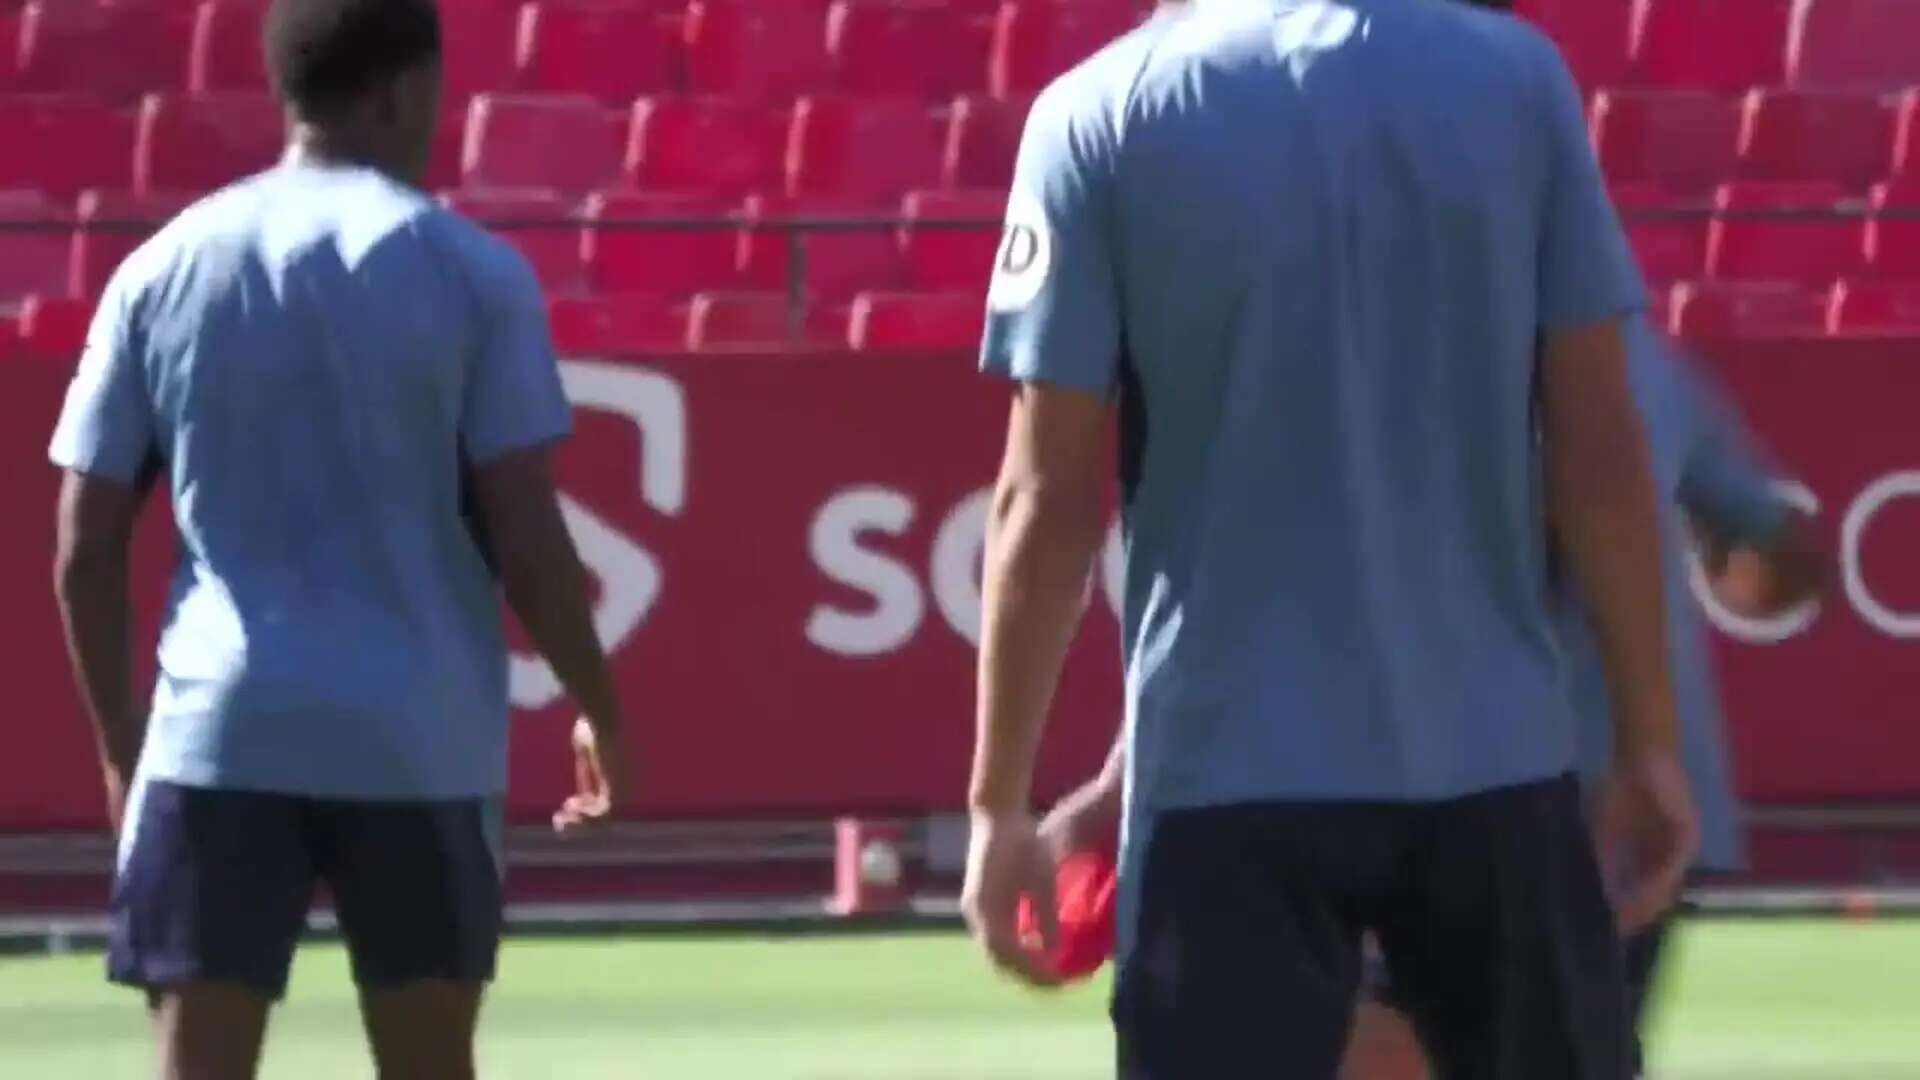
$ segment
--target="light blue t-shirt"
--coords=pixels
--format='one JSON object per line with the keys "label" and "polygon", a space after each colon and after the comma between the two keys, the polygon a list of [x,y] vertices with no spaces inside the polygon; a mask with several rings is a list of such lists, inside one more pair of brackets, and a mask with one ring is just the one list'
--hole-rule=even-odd
{"label": "light blue t-shirt", "polygon": [[1203,0],[1189,10],[1169,10],[1066,75],[1038,98],[1025,134],[990,299],[983,367],[1002,376],[1118,396],[1122,406],[1122,481],[1127,542],[1124,631],[1131,806],[1151,810],[1276,799],[1438,800],[1563,774],[1574,766],[1574,738],[1552,601],[1534,404],[1540,331],[1618,319],[1644,306],[1644,290],[1589,146],[1579,93],[1552,43],[1519,19],[1438,0]]}
{"label": "light blue t-shirt", "polygon": [[[1690,518],[1723,540],[1746,546],[1765,546],[1787,522],[1787,506],[1776,493],[1773,477],[1736,413],[1694,367],[1673,355],[1665,339],[1639,319],[1629,325],[1632,387],[1646,421],[1658,487],[1665,501],[1661,523],[1663,571],[1669,623],[1669,645],[1686,765],[1702,817],[1701,867],[1730,872],[1744,867],[1742,836],[1710,644],[1692,585]],[[1601,662],[1581,605],[1570,601],[1565,610],[1571,687],[1578,716],[1580,771],[1591,780],[1605,774],[1612,752],[1610,699]]]}
{"label": "light blue t-shirt", "polygon": [[534,274],[515,250],[421,194],[367,169],[285,165],[227,188],[190,208],[128,258],[109,283],[52,442],[51,459],[64,468],[129,482],[151,461],[164,466],[181,544],[159,651],[159,671],[141,775],[183,784],[350,798],[453,798],[498,795],[506,787],[507,652],[494,582],[462,510],[466,468],[565,436],[571,423]]}

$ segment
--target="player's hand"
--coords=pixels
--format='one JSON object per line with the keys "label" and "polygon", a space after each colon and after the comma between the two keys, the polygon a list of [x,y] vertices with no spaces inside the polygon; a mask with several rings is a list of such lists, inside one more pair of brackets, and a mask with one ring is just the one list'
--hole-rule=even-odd
{"label": "player's hand", "polygon": [[1075,853],[1104,850],[1112,846],[1112,837],[1118,826],[1121,799],[1118,793],[1096,779],[1065,797],[1044,816],[1038,829],[1041,842],[1056,865]]}
{"label": "player's hand", "polygon": [[611,820],[627,791],[629,760],[624,740],[617,726],[608,725],[598,728],[585,717],[580,717],[572,727],[571,740],[574,763],[574,790],[553,817],[555,831],[565,835],[588,829]]}
{"label": "player's hand", "polygon": [[1596,819],[1602,862],[1623,933],[1632,934],[1654,923],[1675,906],[1699,847],[1699,822],[1688,779],[1677,750],[1620,753],[1601,793]]}
{"label": "player's hand", "polygon": [[[1057,950],[1060,938],[1055,890],[1055,862],[1030,813],[976,811],[973,815],[968,859],[961,906],[970,931],[999,969],[1032,986],[1057,986],[1061,981],[1045,958]],[[1018,912],[1022,896],[1030,897],[1041,939],[1036,943],[1021,938]]]}

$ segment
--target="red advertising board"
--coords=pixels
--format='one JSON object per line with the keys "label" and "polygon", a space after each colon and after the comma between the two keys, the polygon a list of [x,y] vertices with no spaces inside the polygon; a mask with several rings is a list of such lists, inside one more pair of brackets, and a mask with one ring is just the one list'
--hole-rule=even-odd
{"label": "red advertising board", "polygon": [[[960,803],[971,736],[973,639],[977,632],[977,565],[985,505],[1008,399],[1004,390],[976,376],[964,356],[814,355],[571,361],[566,370],[580,425],[560,464],[567,513],[596,581],[599,628],[612,647],[636,732],[640,814],[685,817],[788,816],[951,809]],[[1723,650],[1746,790],[1768,800],[1920,798],[1920,376],[1913,343],[1816,342],[1796,345],[1750,344],[1712,350],[1758,426],[1816,498],[1829,539],[1849,552],[1852,574],[1821,611],[1790,626],[1746,627]],[[0,752],[0,831],[90,827],[100,820],[91,752],[70,691],[48,586],[54,476],[42,453],[66,374],[47,366],[0,364],[0,483],[16,513],[0,534],[0,645],[10,689]],[[1096,762],[1120,714],[1116,625],[1107,581],[1079,644],[1046,753],[1041,786],[1057,790]],[[543,665],[524,655],[512,662],[516,703],[513,808],[524,820],[541,820],[564,789],[567,711]],[[161,514],[143,536],[139,583],[149,642],[170,546]]]}

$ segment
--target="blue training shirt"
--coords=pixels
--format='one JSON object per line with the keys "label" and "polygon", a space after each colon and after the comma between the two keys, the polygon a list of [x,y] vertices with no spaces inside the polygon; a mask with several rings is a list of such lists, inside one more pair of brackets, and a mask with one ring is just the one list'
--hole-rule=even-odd
{"label": "blue training shirt", "polygon": [[564,437],[571,424],[535,276],[517,251],[419,193],[368,169],[287,164],[218,192],[190,208],[134,253],[109,283],[52,442],[51,459],[64,468],[130,482],[151,459],[165,463],[181,547],[159,650],[159,675],[141,767],[142,777],[194,785],[349,798],[449,798],[498,795],[506,786],[507,654],[496,588],[461,510],[465,468]]}
{"label": "blue training shirt", "polygon": [[1553,44],[1520,19],[1437,0],[1201,0],[1188,10],[1170,9],[1061,78],[1038,98],[1024,137],[990,301],[982,366],[997,375],[1119,397],[1122,403],[1124,511],[1128,535],[1124,626],[1133,812],[1272,799],[1438,800],[1567,773],[1575,743],[1548,567],[1534,397],[1540,331],[1619,319],[1643,307],[1644,289],[1589,146],[1580,95]]}
{"label": "blue training shirt", "polygon": [[[1664,502],[1661,527],[1663,574],[1669,622],[1669,646],[1686,764],[1702,819],[1701,867],[1714,871],[1737,871],[1744,866],[1742,835],[1711,649],[1699,604],[1693,595],[1690,524],[1695,521],[1721,539],[1746,547],[1765,547],[1787,522],[1787,507],[1776,491],[1773,475],[1735,411],[1697,369],[1674,355],[1664,337],[1637,318],[1628,326],[1632,383],[1648,429],[1656,478]],[[1610,700],[1603,667],[1582,606],[1573,601],[1566,609],[1570,679],[1578,720],[1581,773],[1591,779],[1604,775],[1611,758],[1612,734]]]}

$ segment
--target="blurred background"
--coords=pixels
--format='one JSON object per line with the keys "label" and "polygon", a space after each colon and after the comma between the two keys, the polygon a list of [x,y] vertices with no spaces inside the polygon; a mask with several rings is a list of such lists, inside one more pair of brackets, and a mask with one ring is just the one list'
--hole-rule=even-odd
{"label": "blurred background", "polygon": [[[1093,1078],[1108,1071],[1100,986],[1040,1001],[996,985],[950,928],[960,860],[985,490],[996,459],[1006,392],[973,377],[972,360],[1014,152],[1034,92],[1144,14],[1131,0],[445,0],[449,87],[431,184],[453,208],[486,222],[525,251],[542,279],[580,428],[561,460],[567,514],[598,585],[598,622],[635,712],[640,782],[633,820],[580,844],[551,841],[543,824],[569,782],[563,701],[541,662],[518,656],[510,890],[515,928],[486,1034],[490,1076]],[[1841,561],[1841,582],[1824,604],[1763,625],[1712,610],[1753,844],[1751,875],[1701,884],[1656,1043],[1658,1075],[1686,1078],[1920,1078],[1920,858],[1920,0],[1521,0],[1520,10],[1556,36],[1589,94],[1593,138],[1655,293],[1656,317],[1725,378]],[[0,454],[0,492],[14,511],[0,532],[0,649],[10,690],[0,732],[0,1075],[138,1075],[145,1037],[135,1002],[104,987],[95,955],[111,858],[91,746],[66,673],[48,579],[55,480],[44,446],[98,294],[119,259],[197,195],[274,162],[282,131],[259,61],[260,0],[0,0]],[[1041,794],[1055,796],[1095,767],[1118,719],[1117,533],[1045,754]],[[343,962],[325,945],[306,958],[269,1050],[269,1076],[364,1072]],[[138,593],[150,642],[173,552],[167,516],[156,507],[141,538]]]}

